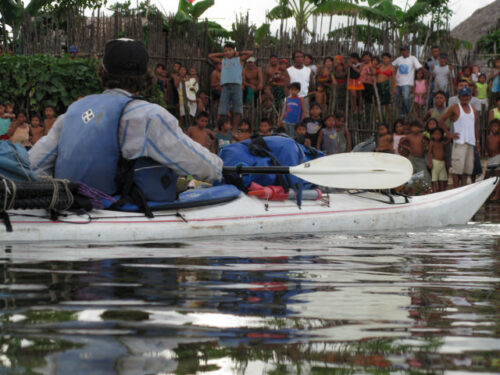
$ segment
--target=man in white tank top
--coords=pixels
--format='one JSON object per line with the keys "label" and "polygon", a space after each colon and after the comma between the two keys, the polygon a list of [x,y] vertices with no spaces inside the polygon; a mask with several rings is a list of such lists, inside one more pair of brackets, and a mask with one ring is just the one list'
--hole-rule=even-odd
{"label": "man in white tank top", "polygon": [[315,82],[313,73],[310,68],[306,67],[304,64],[304,60],[305,54],[301,51],[294,51],[293,56],[293,65],[287,69],[287,73],[289,77],[290,84],[296,82],[300,83],[301,87],[301,91],[299,92],[298,96],[304,98],[304,101],[306,116],[308,116],[309,108],[309,102],[307,98],[308,93],[315,90],[314,84]]}
{"label": "man in white tank top", "polygon": [[[447,137],[453,139],[452,158],[452,175],[454,187],[465,186],[468,177],[472,175],[474,166],[474,147],[477,146],[479,152],[479,137],[478,112],[471,106],[470,102],[472,97],[470,88],[464,87],[459,92],[459,97],[460,103],[452,105],[441,118],[439,122]],[[445,123],[447,119],[451,119],[454,123],[454,133],[450,135],[448,127]]]}

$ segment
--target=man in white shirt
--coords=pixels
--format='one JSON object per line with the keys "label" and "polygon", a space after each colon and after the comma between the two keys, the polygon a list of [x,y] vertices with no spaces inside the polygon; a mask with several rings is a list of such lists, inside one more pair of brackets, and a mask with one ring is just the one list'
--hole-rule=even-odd
{"label": "man in white shirt", "polygon": [[410,110],[410,98],[411,90],[414,84],[415,71],[423,67],[422,66],[416,57],[410,55],[409,46],[403,45],[400,50],[402,55],[392,62],[392,66],[396,67],[393,74],[393,79],[396,83],[396,96],[399,101],[401,108],[400,116],[407,116]]}
{"label": "man in white shirt", "polygon": [[289,77],[290,84],[296,82],[300,83],[301,89],[298,96],[304,98],[304,101],[306,116],[308,115],[309,105],[307,98],[308,93],[315,90],[315,86],[314,75],[311,69],[304,65],[304,60],[305,56],[302,51],[294,51],[292,56],[293,60],[293,65],[287,69],[287,73]]}
{"label": "man in white shirt", "polygon": [[[479,150],[479,136],[478,113],[470,103],[472,95],[470,88],[464,86],[459,92],[458,98],[461,103],[452,105],[440,119],[439,124],[445,132],[447,137],[451,137],[454,141],[452,151],[452,175],[454,187],[464,186],[467,182],[467,178],[472,175],[474,167],[474,146]],[[448,118],[454,121],[454,130],[451,135],[445,122]]]}

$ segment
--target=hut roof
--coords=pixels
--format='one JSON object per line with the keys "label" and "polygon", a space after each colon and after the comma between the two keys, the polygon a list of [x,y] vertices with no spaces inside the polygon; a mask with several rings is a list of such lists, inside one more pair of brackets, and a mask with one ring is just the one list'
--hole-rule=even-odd
{"label": "hut roof", "polygon": [[455,38],[469,41],[475,44],[479,38],[489,33],[493,30],[500,27],[500,0],[496,0],[490,4],[477,10],[468,18],[453,29],[451,35]]}

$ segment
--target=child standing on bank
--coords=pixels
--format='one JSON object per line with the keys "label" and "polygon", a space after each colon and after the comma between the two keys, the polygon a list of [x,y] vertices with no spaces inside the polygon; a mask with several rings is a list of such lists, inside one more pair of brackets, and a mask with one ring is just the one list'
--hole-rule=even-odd
{"label": "child standing on bank", "polygon": [[399,144],[401,140],[405,137],[404,130],[404,121],[401,119],[397,119],[399,120],[396,120],[393,126],[394,131],[393,136],[393,150],[395,154],[400,155],[399,150]]}
{"label": "child standing on bank", "polygon": [[348,130],[345,125],[345,117],[343,112],[335,112],[334,117],[335,115],[335,129],[337,133],[338,141],[338,153],[351,152],[351,139],[350,134]]}
{"label": "child standing on bank", "polygon": [[421,112],[425,106],[427,90],[427,82],[424,77],[424,73],[422,68],[416,71],[416,76],[415,83],[413,88],[414,94],[414,107],[416,116],[419,117],[421,116]]}
{"label": "child standing on bank", "polygon": [[227,117],[221,117],[218,121],[218,130],[216,133],[216,153],[219,154],[222,149],[226,146],[232,143],[234,137],[231,130],[232,127],[230,119]]}
{"label": "child standing on bank", "polygon": [[44,136],[48,134],[53,125],[57,118],[55,110],[56,109],[52,106],[50,105],[45,107],[44,112]]}
{"label": "child standing on bank", "polygon": [[393,138],[389,131],[388,125],[385,123],[381,123],[378,127],[378,136],[377,143],[376,152],[391,153],[393,153],[394,149],[393,142]]}
{"label": "child standing on bank", "polygon": [[38,140],[42,137],[43,137],[44,129],[41,125],[41,119],[40,115],[36,114],[32,114],[31,117],[31,127],[30,134],[31,132],[31,137],[30,141],[32,145],[35,145]]}
{"label": "child standing on bank", "polygon": [[299,82],[292,82],[289,87],[290,96],[286,97],[285,110],[283,116],[282,121],[289,136],[293,137],[294,135],[295,125],[303,120],[305,112],[304,107],[304,103],[303,98],[298,96],[301,89],[301,86]]}
{"label": "child standing on bank", "polygon": [[317,140],[316,147],[317,149],[323,151],[327,155],[335,154],[338,153],[338,140],[337,133],[335,129],[335,119],[334,115],[328,115],[324,120],[325,127],[320,130]]}
{"label": "child standing on bank", "polygon": [[476,96],[479,101],[481,105],[481,111],[484,111],[488,109],[488,88],[487,79],[486,75],[481,73],[478,78],[478,82],[476,82],[476,91],[477,95]]}
{"label": "child standing on bank", "polygon": [[215,134],[211,130],[207,128],[209,119],[207,112],[200,112],[195,119],[196,125],[191,126],[188,128],[187,135],[195,141],[205,147],[210,151],[215,152],[214,142],[215,138]]}
{"label": "child standing on bank", "polygon": [[320,129],[323,127],[321,106],[317,103],[312,103],[310,107],[310,111],[309,112],[310,116],[302,121],[306,126],[307,133],[306,135],[310,140],[312,145],[316,145]]}
{"label": "child standing on bank", "polygon": [[443,191],[447,189],[448,176],[447,172],[447,168],[445,160],[445,147],[446,139],[444,136],[444,131],[440,127],[436,127],[431,132],[431,140],[429,145],[427,158],[432,178],[432,186],[433,192]]}

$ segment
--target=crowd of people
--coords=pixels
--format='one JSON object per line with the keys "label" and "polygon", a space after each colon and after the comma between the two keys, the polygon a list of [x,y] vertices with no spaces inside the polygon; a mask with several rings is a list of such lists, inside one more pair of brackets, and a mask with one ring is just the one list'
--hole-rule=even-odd
{"label": "crowd of people", "polygon": [[[332,154],[351,151],[353,147],[349,131],[345,125],[346,109],[352,116],[376,108],[378,125],[375,151],[394,153],[408,157],[413,165],[415,173],[422,172],[436,192],[447,188],[450,168],[454,187],[464,185],[469,177],[473,181],[481,172],[478,117],[481,112],[488,111],[489,134],[485,146],[489,166],[500,165],[500,58],[496,59],[494,68],[486,75],[478,66],[464,67],[458,74],[438,47],[432,48],[430,58],[423,64],[411,54],[408,46],[402,46],[398,57],[394,59],[388,52],[378,57],[369,52],[353,53],[346,59],[340,55],[324,58],[322,65],[316,65],[312,56],[299,51],[293,53],[291,61],[272,55],[264,70],[258,65],[252,51],[236,51],[234,45],[227,43],[222,53],[211,53],[208,57],[216,67],[210,75],[210,92],[200,91],[200,78],[195,68],[174,63],[170,72],[162,63],[155,67],[155,79],[187,135],[212,152],[218,153],[228,144],[245,140],[254,135],[264,136],[279,133],[293,137],[300,143]],[[24,111],[15,112],[13,105],[0,103],[0,136],[28,147],[35,144],[42,136],[47,135],[56,118],[54,107],[45,107],[44,115],[32,114],[29,119]],[[242,117],[244,106],[254,106],[258,102],[262,105],[264,114],[257,125]],[[391,107],[394,102],[398,103],[399,114],[391,119]],[[497,189],[494,200],[500,200],[500,193]],[[211,124],[211,119],[217,117],[216,124]],[[213,107],[217,110],[217,115],[211,113]],[[493,97],[493,103],[488,102],[488,97]]]}

